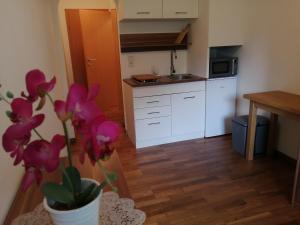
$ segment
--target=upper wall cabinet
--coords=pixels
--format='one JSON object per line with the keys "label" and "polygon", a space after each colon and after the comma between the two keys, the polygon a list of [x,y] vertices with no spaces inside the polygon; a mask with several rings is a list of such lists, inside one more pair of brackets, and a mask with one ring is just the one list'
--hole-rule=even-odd
{"label": "upper wall cabinet", "polygon": [[177,18],[198,18],[198,0],[163,0],[163,17],[166,18],[172,19],[172,18],[176,19]]}
{"label": "upper wall cabinet", "polygon": [[244,42],[245,28],[247,25],[246,17],[247,13],[247,7],[245,1],[239,0],[222,1],[216,0],[210,0],[209,13],[209,47],[220,46],[243,45]]}
{"label": "upper wall cabinet", "polygon": [[198,0],[120,0],[118,8],[119,14],[119,20],[132,19],[183,19],[198,18]]}
{"label": "upper wall cabinet", "polygon": [[120,19],[155,19],[162,18],[162,0],[121,0],[120,2],[119,9],[119,13]]}

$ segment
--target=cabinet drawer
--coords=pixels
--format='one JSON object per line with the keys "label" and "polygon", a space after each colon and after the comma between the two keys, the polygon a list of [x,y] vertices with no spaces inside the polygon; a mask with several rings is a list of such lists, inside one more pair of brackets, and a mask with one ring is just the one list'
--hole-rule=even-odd
{"label": "cabinet drawer", "polygon": [[135,112],[135,120],[143,119],[147,119],[160,117],[164,117],[171,116],[171,108],[170,106],[166,106],[164,107],[156,107],[140,109],[136,109]]}
{"label": "cabinet drawer", "polygon": [[171,117],[163,117],[159,118],[141,120],[136,120],[136,137],[137,141],[141,141],[146,140],[161,138],[170,137],[171,135]]}
{"label": "cabinet drawer", "polygon": [[163,17],[166,18],[197,18],[198,16],[198,0],[163,0]]}
{"label": "cabinet drawer", "polygon": [[123,13],[123,19],[136,19],[157,18],[162,18],[162,0],[123,0],[123,9],[122,7]]}
{"label": "cabinet drawer", "polygon": [[134,108],[137,109],[153,107],[168,106],[171,104],[171,99],[170,95],[163,95],[161,96],[154,96],[148,97],[134,98]]}

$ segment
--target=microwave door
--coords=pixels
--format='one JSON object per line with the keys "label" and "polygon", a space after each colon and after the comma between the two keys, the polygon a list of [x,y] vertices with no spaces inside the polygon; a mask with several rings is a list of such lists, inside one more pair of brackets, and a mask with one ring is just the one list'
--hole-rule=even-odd
{"label": "microwave door", "polygon": [[211,76],[212,74],[211,78],[216,78],[221,77],[228,76],[228,75],[230,71],[230,66],[228,62],[229,61],[220,61],[216,62],[213,62],[211,66]]}

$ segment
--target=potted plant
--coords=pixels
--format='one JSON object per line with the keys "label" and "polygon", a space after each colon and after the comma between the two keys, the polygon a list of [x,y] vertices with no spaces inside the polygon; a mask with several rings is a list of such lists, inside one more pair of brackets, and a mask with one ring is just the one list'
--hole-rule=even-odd
{"label": "potted plant", "polygon": [[[20,96],[15,98],[12,92],[6,92],[6,95],[0,93],[0,101],[7,104],[10,108],[6,113],[12,123],[6,130],[2,138],[3,148],[14,160],[14,165],[22,164],[26,170],[21,185],[22,190],[26,191],[33,183],[42,184],[43,172],[51,173],[57,170],[61,170],[62,174],[62,178],[60,183],[45,183],[41,185],[41,189],[44,195],[44,207],[49,212],[54,224],[59,225],[99,225],[99,207],[102,190],[106,185],[110,185],[114,191],[117,189],[111,183],[116,180],[116,176],[113,172],[108,172],[102,164],[102,161],[108,160],[114,150],[113,144],[117,139],[120,133],[120,128],[118,124],[112,121],[107,120],[97,105],[95,100],[99,90],[98,86],[94,86],[88,90],[83,86],[78,84],[72,84],[68,93],[66,101],[58,100],[53,100],[50,93],[55,87],[56,81],[55,77],[47,83],[44,73],[39,70],[32,70],[26,74],[26,83],[27,93],[22,92]],[[75,131],[79,136],[81,149],[79,154],[80,162],[84,162],[86,155],[92,164],[99,166],[104,175],[105,179],[101,184],[94,180],[81,178],[79,170],[73,164],[73,153],[68,130],[67,124],[70,120]],[[62,126],[65,135],[55,134],[50,142],[39,133],[38,128],[43,122],[46,116],[41,113],[33,113],[40,111],[48,101],[51,103]],[[68,166],[60,162],[60,154],[66,145],[67,151]],[[34,132],[39,139],[33,141],[31,137]]]}

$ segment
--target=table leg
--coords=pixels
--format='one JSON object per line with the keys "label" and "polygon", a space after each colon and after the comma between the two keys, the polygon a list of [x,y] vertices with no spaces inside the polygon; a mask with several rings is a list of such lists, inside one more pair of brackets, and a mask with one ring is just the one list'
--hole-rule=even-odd
{"label": "table leg", "polygon": [[300,166],[300,151],[299,149],[298,154],[297,163],[295,175],[294,180],[293,192],[292,199],[292,205],[294,208],[297,199],[298,187],[299,180]]}
{"label": "table leg", "polygon": [[275,147],[275,143],[277,132],[278,115],[273,113],[271,113],[270,123],[270,127],[268,141],[268,145],[267,154],[269,155],[273,155],[274,153]]}
{"label": "table leg", "polygon": [[254,102],[252,101],[250,102],[249,119],[248,126],[247,139],[246,154],[246,158],[248,161],[252,161],[254,157],[254,149],[256,130],[257,112],[257,108]]}

